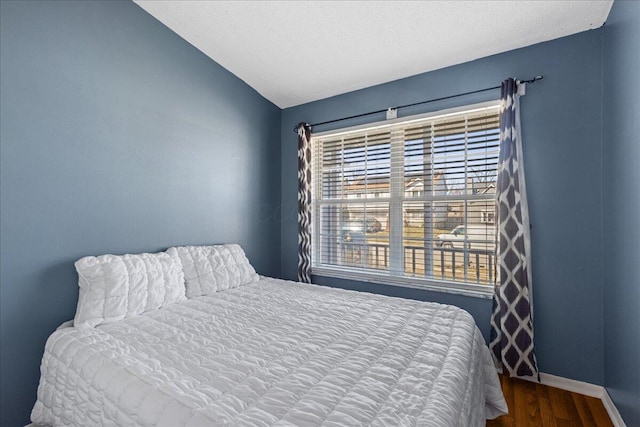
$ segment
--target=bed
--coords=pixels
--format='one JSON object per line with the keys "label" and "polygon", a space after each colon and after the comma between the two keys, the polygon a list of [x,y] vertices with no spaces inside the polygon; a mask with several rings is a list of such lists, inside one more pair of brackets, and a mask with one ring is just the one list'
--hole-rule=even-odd
{"label": "bed", "polygon": [[[77,321],[75,327],[60,327],[47,341],[42,361],[38,398],[31,415],[34,424],[57,426],[268,426],[484,426],[486,421],[508,411],[489,352],[470,314],[452,306],[389,297],[255,276],[251,281],[211,292],[200,290],[160,307],[95,325]],[[128,295],[127,310],[131,309],[131,288]],[[189,283],[188,267],[184,267],[185,280]],[[219,268],[209,261],[209,271]],[[147,280],[139,288],[151,288]],[[146,304],[153,299],[145,294]]]}

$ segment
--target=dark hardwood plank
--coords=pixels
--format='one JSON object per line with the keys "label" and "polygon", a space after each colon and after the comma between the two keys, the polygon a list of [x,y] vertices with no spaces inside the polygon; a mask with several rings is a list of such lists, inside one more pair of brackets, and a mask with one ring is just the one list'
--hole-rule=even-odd
{"label": "dark hardwood plank", "polygon": [[542,384],[536,383],[536,391],[538,395],[538,400],[540,408],[540,412],[541,422],[544,427],[558,427],[552,410],[550,398],[549,397],[548,388]]}
{"label": "dark hardwood plank", "polygon": [[531,382],[522,380],[514,380],[515,400],[515,418],[518,422],[518,425],[523,427],[534,426],[541,426],[541,420],[535,384]]}
{"label": "dark hardwood plank", "polygon": [[601,400],[597,398],[586,396],[584,396],[584,400],[585,400],[589,408],[595,422],[598,427],[605,426],[603,427],[614,426]]}
{"label": "dark hardwood plank", "polygon": [[514,391],[511,380],[508,377],[500,375],[501,386],[509,412],[508,414],[498,418],[494,420],[488,420],[486,425],[489,427],[506,427],[515,426],[515,418],[514,420],[515,406]]}
{"label": "dark hardwood plank", "polygon": [[500,379],[504,397],[510,414],[514,413],[515,405],[514,389],[511,381],[508,377],[500,375]]}
{"label": "dark hardwood plank", "polygon": [[583,426],[588,427],[598,427],[593,417],[587,402],[585,398],[586,396],[574,393],[571,394],[571,395],[580,419]]}
{"label": "dark hardwood plank", "polygon": [[559,427],[581,427],[579,420],[567,420],[560,418],[556,418],[556,425]]}
{"label": "dark hardwood plank", "polygon": [[552,410],[555,418],[568,421],[579,421],[579,416],[570,392],[553,387],[548,387]]}
{"label": "dark hardwood plank", "polygon": [[555,427],[592,427],[608,427],[613,425],[600,399],[578,394],[532,382],[500,376],[501,385],[509,410],[509,414],[486,422],[487,427],[523,427],[532,426]]}

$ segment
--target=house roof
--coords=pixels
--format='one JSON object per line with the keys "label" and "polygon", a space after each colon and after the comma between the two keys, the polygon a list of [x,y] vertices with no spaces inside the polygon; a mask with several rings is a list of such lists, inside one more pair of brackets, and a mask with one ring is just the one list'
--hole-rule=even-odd
{"label": "house roof", "polygon": [[[375,177],[360,178],[345,187],[346,191],[361,191],[365,189],[372,190],[389,190],[390,185],[389,176],[373,176]],[[423,183],[424,179],[422,176],[412,176],[410,177],[405,177],[404,185],[405,189]],[[433,180],[435,186],[444,173],[441,171],[435,171]]]}

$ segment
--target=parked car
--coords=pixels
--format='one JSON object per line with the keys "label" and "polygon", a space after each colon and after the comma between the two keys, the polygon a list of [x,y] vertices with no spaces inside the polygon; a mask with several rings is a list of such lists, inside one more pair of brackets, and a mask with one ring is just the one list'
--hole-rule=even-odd
{"label": "parked car", "polygon": [[381,223],[375,218],[371,217],[366,219],[366,232],[369,233],[376,233],[380,231],[381,231],[382,227]]}
{"label": "parked car", "polygon": [[382,227],[380,222],[376,218],[372,217],[367,217],[366,220],[362,218],[351,219],[345,222],[343,226],[343,230],[356,231],[369,233],[373,233],[381,231]]}
{"label": "parked car", "polygon": [[345,222],[341,230],[341,240],[345,242],[360,242],[364,243],[365,237],[365,233],[375,233],[381,231],[382,227],[381,223],[375,218],[369,217],[365,219],[352,219]]}
{"label": "parked car", "polygon": [[466,225],[461,225],[456,227],[448,233],[438,235],[434,243],[438,247],[464,249],[466,240],[466,249],[492,249],[495,243],[495,227],[492,225],[476,224],[470,224]]}

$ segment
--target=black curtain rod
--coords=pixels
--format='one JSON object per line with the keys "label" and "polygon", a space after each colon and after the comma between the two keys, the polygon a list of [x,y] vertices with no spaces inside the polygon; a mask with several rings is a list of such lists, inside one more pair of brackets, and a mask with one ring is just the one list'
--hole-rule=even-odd
{"label": "black curtain rod", "polygon": [[[397,109],[415,106],[459,97],[483,92],[491,90],[500,89],[502,86],[494,86],[496,87],[491,87],[468,92],[458,94],[414,103],[393,107],[390,109]],[[351,116],[340,118],[318,123],[308,125],[312,127],[352,119],[385,112],[389,109],[381,109],[383,110],[378,110]],[[518,82],[525,83],[533,83],[543,79],[543,76],[539,75],[529,80],[518,80]],[[296,125],[294,132],[298,133],[298,129]]]}

